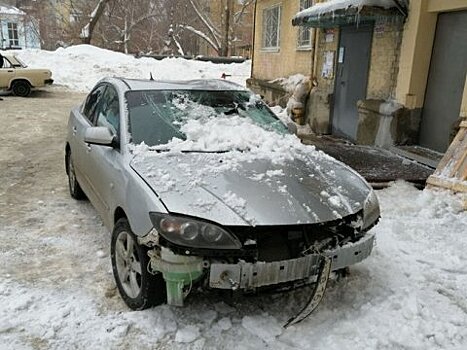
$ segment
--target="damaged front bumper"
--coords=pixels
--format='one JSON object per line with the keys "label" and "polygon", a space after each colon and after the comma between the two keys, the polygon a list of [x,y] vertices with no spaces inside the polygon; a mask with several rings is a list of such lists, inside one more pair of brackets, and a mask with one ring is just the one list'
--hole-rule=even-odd
{"label": "damaged front bumper", "polygon": [[234,264],[224,263],[199,256],[187,256],[175,254],[172,250],[165,248],[150,250],[148,254],[150,258],[149,271],[156,273],[162,273],[167,286],[167,302],[171,305],[183,306],[184,299],[188,294],[194,282],[203,280],[208,287],[217,289],[250,291],[260,287],[279,285],[290,282],[299,282],[303,284],[315,283],[319,279],[324,259],[329,266],[329,271],[338,270],[359,262],[370,256],[376,238],[373,233],[368,233],[355,243],[348,243],[336,249],[325,251],[320,254],[311,254],[293,259],[279,261],[250,263],[241,260]]}
{"label": "damaged front bumper", "polygon": [[250,263],[242,261],[236,264],[212,263],[209,268],[209,286],[212,288],[238,290],[236,289],[249,290],[260,287],[273,285],[301,280],[309,280],[310,283],[315,281],[318,274],[319,267],[322,256],[328,257],[331,261],[331,271],[338,270],[362,261],[370,255],[374,244],[375,238],[374,234],[368,233],[357,242],[348,244],[333,250],[327,251],[320,254],[311,254],[299,258],[287,260],[271,262],[264,262]]}

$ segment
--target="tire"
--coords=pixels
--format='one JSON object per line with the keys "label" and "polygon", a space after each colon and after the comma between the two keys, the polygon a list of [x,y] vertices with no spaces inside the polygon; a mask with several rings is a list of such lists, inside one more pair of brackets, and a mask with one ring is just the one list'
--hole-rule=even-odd
{"label": "tire", "polygon": [[162,274],[158,274],[154,275],[148,272],[147,266],[149,262],[149,258],[147,254],[148,249],[144,246],[138,244],[137,239],[130,227],[127,219],[123,218],[118,220],[112,233],[111,248],[111,252],[112,268],[117,287],[122,298],[128,307],[133,310],[143,310],[166,302],[166,286]]}
{"label": "tire", "polygon": [[71,197],[77,200],[82,200],[86,199],[86,196],[82,190],[76,178],[74,167],[72,159],[71,152],[67,152],[66,157],[66,168],[68,176],[68,184],[69,190]]}
{"label": "tire", "polygon": [[31,88],[30,84],[26,81],[21,81],[23,80],[19,81],[13,82],[12,88],[14,95],[21,97],[27,97],[29,96],[31,92]]}

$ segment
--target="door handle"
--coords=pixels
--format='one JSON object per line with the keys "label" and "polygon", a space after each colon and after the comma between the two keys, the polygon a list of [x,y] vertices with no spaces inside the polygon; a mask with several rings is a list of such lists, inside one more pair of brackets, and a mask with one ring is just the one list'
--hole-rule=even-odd
{"label": "door handle", "polygon": [[74,135],[78,134],[77,133],[77,129],[75,125],[72,129],[73,136]]}
{"label": "door handle", "polygon": [[346,82],[345,81],[341,81],[340,85],[341,83],[341,86],[345,86]]}
{"label": "door handle", "polygon": [[86,149],[87,147],[87,152],[91,152],[92,150],[92,146],[89,144],[87,144]]}

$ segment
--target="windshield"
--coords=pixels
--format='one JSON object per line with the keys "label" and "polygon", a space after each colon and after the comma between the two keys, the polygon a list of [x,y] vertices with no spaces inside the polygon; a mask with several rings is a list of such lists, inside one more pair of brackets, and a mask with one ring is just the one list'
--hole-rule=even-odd
{"label": "windshield", "polygon": [[[155,146],[159,149],[172,149],[174,144],[180,145],[184,140],[190,142],[186,149],[177,147],[182,150],[227,151],[233,148],[249,148],[242,142],[245,147],[239,147],[231,142],[227,144],[225,138],[231,137],[225,133],[238,133],[248,129],[259,128],[264,131],[282,134],[289,133],[284,125],[262,101],[247,91],[224,91],[168,90],[158,91],[129,91],[126,95],[129,113],[129,129],[132,143],[137,145],[143,143],[151,147]],[[192,145],[203,138],[203,144]],[[224,138],[217,143],[216,138]],[[214,138],[207,135],[214,134]]]}

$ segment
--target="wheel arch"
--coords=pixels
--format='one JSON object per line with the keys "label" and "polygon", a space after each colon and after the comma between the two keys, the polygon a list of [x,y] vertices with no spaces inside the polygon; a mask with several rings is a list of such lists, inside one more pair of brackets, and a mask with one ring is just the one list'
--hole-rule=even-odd
{"label": "wheel arch", "polygon": [[118,206],[115,210],[114,213],[114,217],[113,224],[115,225],[117,221],[123,218],[127,219],[128,221],[128,217],[126,213],[122,207]]}
{"label": "wheel arch", "polygon": [[28,85],[32,88],[34,87],[32,83],[28,78],[22,77],[16,77],[10,81],[10,84],[9,89],[12,89],[15,83],[20,82],[24,82],[28,83]]}

